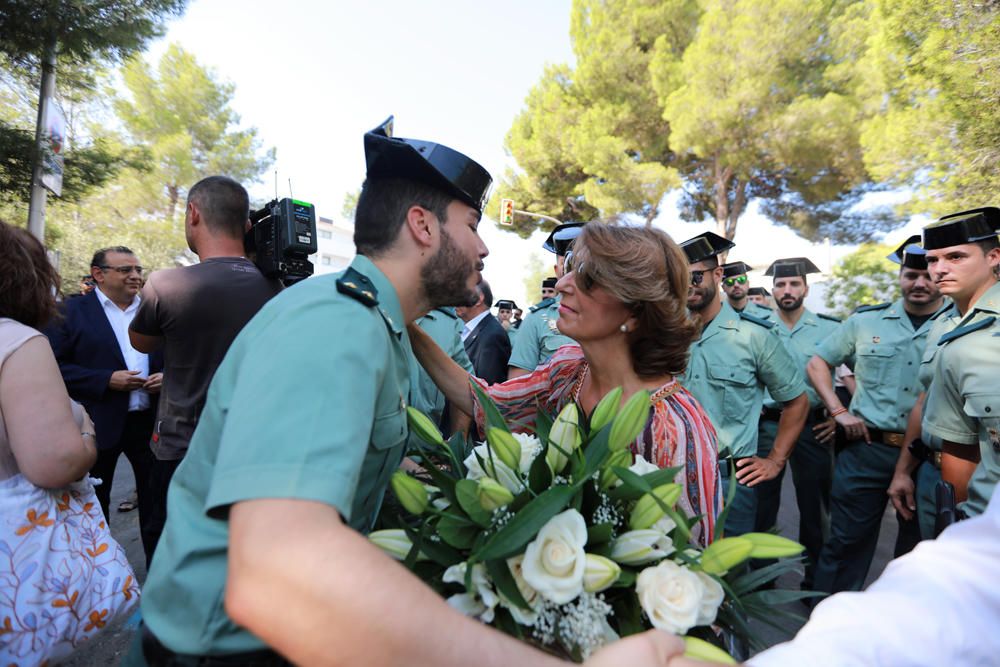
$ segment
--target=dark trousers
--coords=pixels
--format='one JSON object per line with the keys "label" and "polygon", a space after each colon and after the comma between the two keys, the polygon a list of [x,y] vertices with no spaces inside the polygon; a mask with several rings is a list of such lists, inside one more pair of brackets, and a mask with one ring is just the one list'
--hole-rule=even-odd
{"label": "dark trousers", "polygon": [[[728,512],[724,526],[724,536],[731,537],[742,535],[754,531],[757,499],[754,489],[737,482],[733,501],[727,506]],[[730,481],[730,459],[720,461],[720,474],[723,493],[723,497],[727,497]]]}
{"label": "dark trousers", "polygon": [[91,477],[102,479],[102,484],[96,487],[95,492],[107,521],[110,527],[110,497],[114,473],[120,456],[124,454],[130,463],[134,474],[137,492],[140,533],[148,567],[155,545],[155,541],[149,531],[148,523],[152,515],[149,495],[147,489],[153,456],[149,446],[149,440],[153,429],[154,413],[152,409],[128,413],[120,439],[113,447],[98,450],[97,459],[90,471]]}
{"label": "dark trousers", "polygon": [[130,647],[121,663],[121,667],[291,667],[291,663],[274,651],[267,649],[247,653],[214,655],[196,655],[178,654],[165,647],[152,633],[144,623],[134,634]]}
{"label": "dark trousers", "polygon": [[862,440],[854,440],[837,456],[831,498],[830,536],[821,553],[815,576],[814,590],[830,593],[862,590],[877,546],[881,522],[888,501],[887,490],[892,478],[900,448],[878,443],[867,444]]}
{"label": "dark trousers", "polygon": [[182,460],[159,460],[154,456],[151,463],[148,488],[151,514],[148,523],[148,527],[154,550],[163,531],[167,516],[167,493],[172,478]]}
{"label": "dark trousers", "polygon": [[[788,463],[792,475],[799,514],[798,541],[805,546],[805,573],[801,586],[805,590],[812,590],[816,565],[823,547],[830,534],[830,502],[834,468],[833,447],[818,443],[813,431],[816,421],[810,416],[797,441]],[[781,487],[784,471],[777,478],[756,486],[758,499],[755,530],[762,532],[771,530],[776,524],[780,505]],[[759,426],[758,445],[758,456],[765,457],[770,453],[778,428],[778,421],[762,419]]]}

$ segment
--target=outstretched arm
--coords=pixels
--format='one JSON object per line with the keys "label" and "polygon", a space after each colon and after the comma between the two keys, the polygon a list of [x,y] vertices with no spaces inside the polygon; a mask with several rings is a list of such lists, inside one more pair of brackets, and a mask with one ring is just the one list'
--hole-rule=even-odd
{"label": "outstretched arm", "polygon": [[432,338],[417,325],[411,323],[407,329],[415,356],[431,378],[453,406],[468,415],[472,415],[473,401],[469,383],[470,374],[462,368],[438,346]]}

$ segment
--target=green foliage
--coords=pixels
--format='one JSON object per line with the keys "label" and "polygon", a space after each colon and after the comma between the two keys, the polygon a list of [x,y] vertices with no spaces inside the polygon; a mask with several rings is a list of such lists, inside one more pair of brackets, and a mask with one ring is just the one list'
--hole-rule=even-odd
{"label": "green foliage", "polygon": [[544,278],[553,275],[553,267],[545,264],[539,257],[537,253],[532,252],[527,257],[524,268],[522,272],[524,288],[527,302],[520,304],[526,316],[528,312],[528,308],[541,300],[541,284]]}
{"label": "green foliage", "polygon": [[825,304],[830,314],[842,318],[849,316],[857,306],[870,305],[894,300],[899,297],[898,275],[899,267],[885,257],[895,249],[887,245],[867,243],[861,245],[857,250],[841,259],[833,268],[828,290],[825,295]]}

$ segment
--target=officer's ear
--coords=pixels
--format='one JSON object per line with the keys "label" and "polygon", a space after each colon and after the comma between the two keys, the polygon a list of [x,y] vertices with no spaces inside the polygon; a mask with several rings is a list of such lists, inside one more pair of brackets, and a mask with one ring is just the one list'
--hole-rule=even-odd
{"label": "officer's ear", "polygon": [[713,278],[716,284],[721,283],[724,275],[724,269],[722,266],[718,266],[712,270]]}
{"label": "officer's ear", "polygon": [[436,227],[439,227],[439,223],[435,224],[436,218],[432,212],[421,206],[414,204],[407,211],[404,226],[417,246],[422,250],[428,248],[432,245],[435,234],[437,234]]}

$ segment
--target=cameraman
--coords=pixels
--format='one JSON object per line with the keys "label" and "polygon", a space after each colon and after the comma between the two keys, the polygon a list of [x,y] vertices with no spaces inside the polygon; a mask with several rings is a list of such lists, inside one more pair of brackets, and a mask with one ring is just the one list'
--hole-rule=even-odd
{"label": "cameraman", "polygon": [[199,264],[153,272],[143,288],[141,305],[130,327],[129,335],[133,347],[145,353],[165,346],[163,382],[157,418],[151,439],[154,460],[149,478],[151,501],[150,533],[157,541],[165,524],[167,490],[174,472],[185,454],[205,401],[210,382],[234,338],[263,305],[282,288],[278,281],[266,278],[244,254],[244,235],[249,227],[249,200],[246,190],[233,179],[223,176],[211,176],[200,181],[189,190],[185,216],[185,235],[189,248],[201,259]]}

